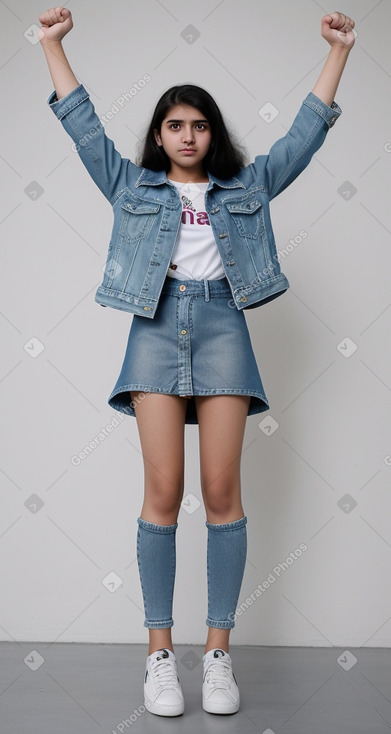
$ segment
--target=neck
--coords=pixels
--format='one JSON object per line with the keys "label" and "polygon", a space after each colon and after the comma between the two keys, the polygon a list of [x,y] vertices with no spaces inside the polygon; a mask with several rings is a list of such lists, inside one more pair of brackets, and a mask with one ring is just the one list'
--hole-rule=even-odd
{"label": "neck", "polygon": [[188,168],[184,169],[174,165],[173,164],[167,174],[167,178],[170,178],[178,182],[185,183],[204,183],[209,182],[209,178],[203,169],[198,166]]}

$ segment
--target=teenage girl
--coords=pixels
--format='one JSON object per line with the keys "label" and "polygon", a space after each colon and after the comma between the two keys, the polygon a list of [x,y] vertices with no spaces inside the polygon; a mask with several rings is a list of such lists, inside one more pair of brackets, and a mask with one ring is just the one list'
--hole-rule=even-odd
{"label": "teenage girl", "polygon": [[[120,375],[108,401],[111,406],[136,417],[144,463],[144,501],[137,522],[137,555],[145,614],[144,624],[149,630],[149,647],[144,680],[144,704],[151,713],[167,716],[181,715],[185,707],[171,635],[173,595],[176,563],[175,533],[184,490],[184,423],[199,423],[201,489],[207,518],[208,633],[203,658],[202,704],[205,711],[222,714],[235,713],[239,708],[239,692],[229,653],[229,640],[242,581],[247,551],[246,522],[241,499],[240,459],[247,416],[269,409],[243,313],[232,300],[231,279],[235,260],[224,264],[211,222],[213,195],[211,175],[229,182],[246,171],[243,152],[226,127],[218,107],[208,92],[192,84],[169,88],[157,103],[138,162],[139,171],[148,174],[153,193],[175,202],[161,226],[161,242],[175,244],[153,319],[134,309],[127,347]],[[87,92],[74,75],[60,43],[73,26],[70,10],[57,6],[41,14],[39,34],[55,89],[48,102],[77,144],[85,132],[83,162],[105,195],[110,188],[115,193],[118,171],[134,171],[134,164],[121,157],[103,131]],[[312,106],[330,122],[342,111],[333,100],[349,53],[354,43],[354,20],[335,11],[321,19],[321,34],[332,47],[313,91]],[[138,249],[129,246],[133,263],[122,262],[134,280],[143,283],[148,263],[143,257],[154,224],[153,215],[145,223],[144,239]],[[124,239],[131,244],[136,240],[125,205],[123,212]],[[170,236],[169,217],[181,204],[183,208],[180,227]],[[141,198],[143,193],[126,179],[125,185]],[[83,127],[83,120],[88,119],[91,135]],[[66,127],[66,119],[72,115],[73,124]]]}

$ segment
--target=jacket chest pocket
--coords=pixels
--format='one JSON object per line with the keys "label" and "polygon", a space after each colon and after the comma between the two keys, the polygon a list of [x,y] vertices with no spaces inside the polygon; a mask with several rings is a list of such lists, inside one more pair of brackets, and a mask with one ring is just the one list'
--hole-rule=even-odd
{"label": "jacket chest pocket", "polygon": [[148,236],[157,217],[160,209],[160,204],[152,202],[135,202],[131,200],[126,200],[121,203],[121,217],[120,234],[127,242],[136,242]]}
{"label": "jacket chest pocket", "polygon": [[239,232],[240,236],[250,239],[257,239],[264,230],[264,217],[262,204],[255,198],[239,202],[236,201],[226,202],[226,206]]}

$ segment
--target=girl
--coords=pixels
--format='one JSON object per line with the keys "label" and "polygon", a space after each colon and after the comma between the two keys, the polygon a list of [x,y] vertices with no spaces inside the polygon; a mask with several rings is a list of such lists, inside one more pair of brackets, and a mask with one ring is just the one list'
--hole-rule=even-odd
{"label": "girl", "polygon": [[242,150],[226,126],[214,99],[202,88],[189,84],[172,87],[158,100],[136,165],[119,154],[106,134],[84,86],[74,76],[60,43],[73,26],[71,12],[58,6],[41,14],[39,35],[55,88],[47,102],[75,143],[82,162],[113,208],[114,221],[103,281],[94,298],[99,304],[131,312],[133,317],[122,369],[108,401],[111,406],[137,419],[144,464],[144,499],[137,528],[137,556],[149,644],[144,681],[145,706],[151,713],[173,717],[184,713],[184,702],[171,635],[176,556],[175,537],[184,488],[184,423],[199,424],[201,484],[207,527],[208,634],[203,657],[202,706],[208,713],[233,714],[239,709],[239,692],[229,653],[229,636],[234,620],[247,554],[246,518],[241,501],[240,462],[246,417],[269,409],[242,310],[259,306],[285,292],[290,285],[280,270],[270,219],[269,201],[291,183],[307,165],[342,111],[333,99],[349,53],[354,43],[354,21],[338,11],[322,17],[321,32],[332,48],[314,89],[307,95],[288,133],[273,145],[268,155],[256,156],[254,163],[246,166]]}

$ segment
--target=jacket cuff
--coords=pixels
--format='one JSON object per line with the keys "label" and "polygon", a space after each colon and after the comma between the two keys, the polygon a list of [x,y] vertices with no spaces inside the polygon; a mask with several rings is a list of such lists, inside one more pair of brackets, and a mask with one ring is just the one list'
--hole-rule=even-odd
{"label": "jacket cuff", "polygon": [[338,118],[342,113],[342,111],[338,104],[334,101],[332,102],[331,106],[328,105],[322,100],[311,91],[303,101],[303,104],[305,104],[319,114],[325,121],[330,128],[333,126]]}
{"label": "jacket cuff", "polygon": [[58,100],[55,90],[52,92],[47,101],[48,104],[58,119],[60,120],[73,109],[90,96],[83,84],[79,84],[78,86],[65,96]]}

